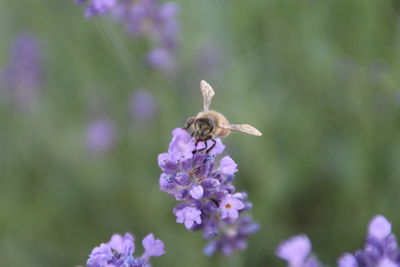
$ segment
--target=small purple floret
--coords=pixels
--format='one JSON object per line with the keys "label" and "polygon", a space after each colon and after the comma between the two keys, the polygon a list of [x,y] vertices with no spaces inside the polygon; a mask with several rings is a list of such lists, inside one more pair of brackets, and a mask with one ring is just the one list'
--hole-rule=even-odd
{"label": "small purple floret", "polygon": [[237,165],[230,156],[226,156],[222,158],[220,162],[220,172],[225,175],[232,175],[236,172],[238,171],[237,166]]}
{"label": "small purple floret", "polygon": [[229,194],[223,198],[220,204],[221,214],[221,218],[224,219],[229,219],[234,220],[238,218],[239,216],[239,210],[242,210],[245,206],[242,202],[230,194]]}
{"label": "small purple floret", "polygon": [[203,196],[204,192],[203,187],[199,185],[195,185],[189,192],[192,198],[197,199],[201,199]]}
{"label": "small purple floret", "polygon": [[179,210],[175,212],[175,214],[177,217],[176,222],[180,223],[184,223],[185,227],[190,230],[193,227],[194,223],[200,224],[201,223],[201,219],[200,214],[201,216],[201,211],[193,207],[186,207],[184,208]]}
{"label": "small purple floret", "polygon": [[311,243],[307,236],[303,235],[298,235],[300,236],[295,236],[281,243],[276,252],[277,256],[287,261],[289,267],[302,267],[313,266],[306,262],[314,261],[308,257],[310,257],[311,249]]}
{"label": "small purple floret", "polygon": [[195,150],[195,146],[190,135],[187,134],[186,131],[180,128],[176,129],[172,131],[173,138],[171,142],[169,147],[168,152],[171,156],[174,161],[180,161],[192,158],[193,156],[193,150]]}
{"label": "small purple floret", "polygon": [[134,244],[134,238],[130,233],[126,233],[122,238],[122,236],[118,234],[114,234],[108,244],[110,248],[111,248],[119,253],[124,254],[131,254],[133,253],[135,249]]}
{"label": "small purple floret", "polygon": [[164,245],[162,241],[158,239],[155,239],[153,234],[150,234],[144,238],[142,242],[142,244],[145,249],[144,257],[148,258],[154,256],[160,256],[164,254],[165,254],[164,247]]}

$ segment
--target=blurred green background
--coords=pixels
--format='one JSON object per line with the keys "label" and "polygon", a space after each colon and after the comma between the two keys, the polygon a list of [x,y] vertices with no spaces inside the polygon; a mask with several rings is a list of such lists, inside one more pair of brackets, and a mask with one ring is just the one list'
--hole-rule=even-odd
{"label": "blurred green background", "polygon": [[[148,51],[148,43],[128,36],[121,25],[106,17],[85,19],[82,7],[66,0],[0,0],[0,70],[8,64],[13,41],[23,32],[36,36],[41,46],[43,78],[36,105],[28,111],[20,111],[5,101],[6,90],[1,90],[0,113],[0,266],[73,266],[84,263],[93,247],[108,240],[113,233],[131,232],[137,237],[136,246],[140,253],[140,240],[151,231],[165,243],[167,254],[152,261],[154,266],[285,266],[273,253],[281,241],[295,234],[306,233],[312,241],[314,250],[322,262],[333,265],[342,253],[361,248],[369,219],[376,214],[383,214],[393,223],[394,231],[399,233],[400,173],[400,2],[393,0],[334,0],[326,1],[304,0],[263,0],[175,1],[180,5],[181,45],[175,54],[176,68],[175,73],[165,74],[149,69],[143,62],[142,55]],[[203,106],[198,88],[200,79],[208,80],[217,92],[212,106],[222,112],[233,122],[253,124],[265,134],[259,138],[234,133],[223,141],[239,168],[235,183],[238,189],[247,191],[254,207],[251,213],[263,228],[249,239],[249,248],[230,257],[219,256],[208,258],[201,253],[205,242],[199,233],[192,233],[176,222],[171,209],[178,203],[158,188],[159,170],[156,159],[158,154],[167,150],[172,129],[183,125],[186,118],[195,114]],[[85,140],[88,124],[96,114],[100,114],[114,123],[114,145],[96,154],[89,151]],[[129,96],[141,88],[146,88],[154,97],[158,112],[151,120],[144,122],[133,118],[129,110]]]}

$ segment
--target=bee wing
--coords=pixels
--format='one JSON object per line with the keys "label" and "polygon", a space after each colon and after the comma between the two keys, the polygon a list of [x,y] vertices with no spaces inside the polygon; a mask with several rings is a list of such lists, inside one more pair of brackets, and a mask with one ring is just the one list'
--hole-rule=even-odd
{"label": "bee wing", "polygon": [[230,129],[228,130],[243,132],[251,135],[260,136],[262,135],[262,133],[254,127],[248,124],[227,124],[229,125],[225,125],[221,126],[221,128]]}
{"label": "bee wing", "polygon": [[212,100],[212,98],[215,94],[214,90],[213,89],[210,84],[209,84],[204,80],[202,80],[200,84],[200,88],[203,98],[203,107],[204,111],[206,111],[208,110]]}

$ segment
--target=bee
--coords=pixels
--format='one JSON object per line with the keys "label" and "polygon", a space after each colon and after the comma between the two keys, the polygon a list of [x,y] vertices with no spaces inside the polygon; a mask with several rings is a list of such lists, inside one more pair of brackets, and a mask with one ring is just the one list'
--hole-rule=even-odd
{"label": "bee", "polygon": [[[224,137],[229,135],[231,131],[236,131],[246,133],[251,135],[260,136],[263,134],[254,127],[248,124],[230,124],[224,115],[216,111],[209,109],[213,97],[215,93],[212,86],[203,80],[200,83],[200,88],[203,99],[203,111],[199,112],[195,117],[188,118],[184,126],[185,131],[191,129],[191,136],[195,138],[195,144],[196,148],[199,142],[204,142],[205,147],[199,150],[192,151],[194,152],[202,151],[206,150],[207,155],[216,145],[215,137]],[[213,143],[207,150],[207,140],[211,140]]]}

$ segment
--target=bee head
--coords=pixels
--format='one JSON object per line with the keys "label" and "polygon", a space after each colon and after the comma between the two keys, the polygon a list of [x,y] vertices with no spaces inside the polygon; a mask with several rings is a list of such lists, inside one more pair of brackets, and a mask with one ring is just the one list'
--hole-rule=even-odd
{"label": "bee head", "polygon": [[205,117],[207,118],[198,118],[194,123],[194,132],[196,139],[203,140],[207,139],[212,133],[215,128],[215,120],[209,117]]}

